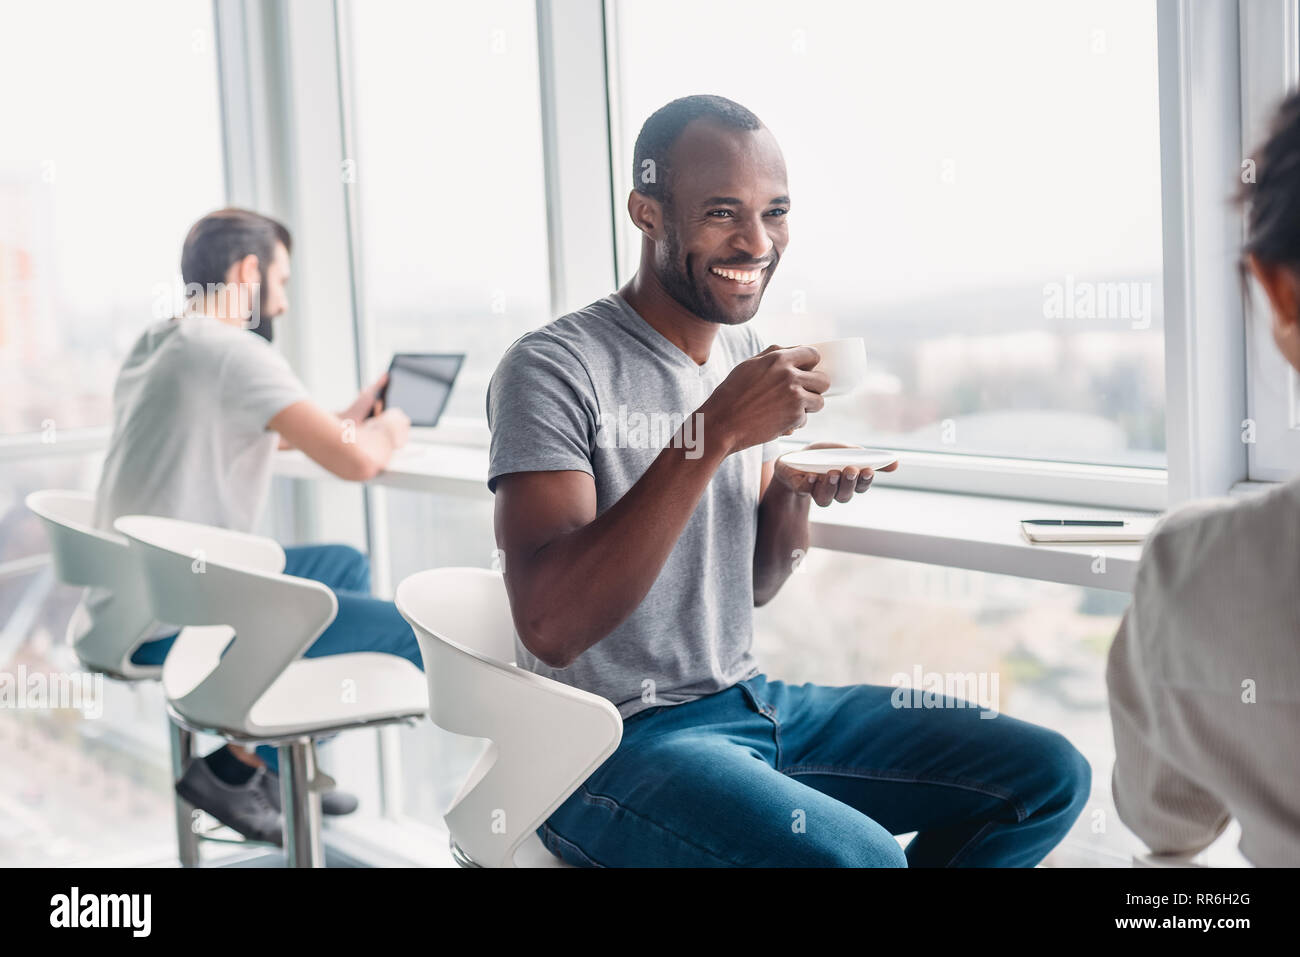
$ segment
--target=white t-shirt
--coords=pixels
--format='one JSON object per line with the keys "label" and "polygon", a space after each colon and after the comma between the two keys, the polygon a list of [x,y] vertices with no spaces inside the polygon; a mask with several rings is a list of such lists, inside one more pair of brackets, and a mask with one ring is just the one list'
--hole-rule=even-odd
{"label": "white t-shirt", "polygon": [[[208,317],[187,317],[153,324],[135,342],[120,371],[114,388],[112,433],[96,496],[94,525],[108,531],[116,518],[129,514],[147,514],[181,519],[241,531],[252,531],[268,496],[278,435],[267,430],[268,421],[288,406],[309,396],[285,360],[263,337]],[[91,588],[84,603],[91,616],[112,596]],[[176,628],[158,628],[156,634],[173,634]]]}

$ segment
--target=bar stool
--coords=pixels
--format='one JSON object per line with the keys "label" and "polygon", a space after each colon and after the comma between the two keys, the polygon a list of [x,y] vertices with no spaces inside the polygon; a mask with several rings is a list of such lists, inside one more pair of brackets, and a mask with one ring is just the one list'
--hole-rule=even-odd
{"label": "bar stool", "polygon": [[[84,670],[123,682],[160,681],[163,667],[132,664],[131,656],[151,635],[155,623],[148,606],[142,582],[130,557],[125,538],[93,527],[94,496],[83,491],[55,490],[34,491],[25,498],[26,507],[39,518],[49,542],[54,568],[61,583],[75,587],[106,589],[110,594],[92,622],[80,604],[67,626],[67,638]],[[259,843],[222,837],[212,831],[199,830],[195,809],[178,795],[173,795],[179,861],[184,868],[198,866],[200,841],[220,843]],[[193,733],[168,720],[173,780],[180,779],[194,754]]]}
{"label": "bar stool", "polygon": [[401,581],[394,599],[399,611],[414,629],[426,667],[430,718],[442,729],[491,741],[445,814],[452,856],[462,867],[572,866],[547,850],[535,831],[616,749],[623,733],[620,712],[607,699],[521,669],[515,665],[514,627],[501,573],[479,568],[448,567],[423,571]]}
{"label": "bar stool", "polygon": [[[413,722],[427,711],[427,683],[419,668],[400,656],[376,652],[359,652],[308,658],[301,656],[333,620],[338,609],[334,592],[319,582],[283,574],[285,555],[278,543],[262,537],[174,519],[137,515],[118,518],[113,527],[128,540],[154,618],[187,625],[163,664],[162,685],[172,720],[193,732],[209,733],[242,745],[268,744],[279,748],[286,857],[290,866],[317,867],[325,864],[320,837],[320,792],[334,783],[316,767],[314,740],[345,730],[397,722]],[[225,626],[193,631],[189,626]]]}

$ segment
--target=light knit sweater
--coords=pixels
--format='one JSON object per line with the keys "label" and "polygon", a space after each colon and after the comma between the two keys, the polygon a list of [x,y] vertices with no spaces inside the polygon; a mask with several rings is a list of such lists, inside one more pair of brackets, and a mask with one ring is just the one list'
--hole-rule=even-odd
{"label": "light knit sweater", "polygon": [[1120,819],[1156,853],[1196,852],[1210,844],[1235,816],[1241,827],[1240,852],[1256,866],[1300,866],[1300,478],[1247,498],[1192,503],[1166,516],[1147,540],[1135,581],[1134,594],[1108,655],[1107,680],[1116,754],[1112,791]]}

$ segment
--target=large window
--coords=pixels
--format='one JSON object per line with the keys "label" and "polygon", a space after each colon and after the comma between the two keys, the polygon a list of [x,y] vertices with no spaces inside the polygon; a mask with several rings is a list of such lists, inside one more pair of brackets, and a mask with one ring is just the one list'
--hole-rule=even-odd
{"label": "large window", "polygon": [[[1245,321],[1247,357],[1248,407],[1241,434],[1249,456],[1248,478],[1260,481],[1285,481],[1300,472],[1300,376],[1281,355],[1272,337],[1272,311],[1262,288],[1252,281]],[[1248,72],[1242,88],[1242,156],[1248,158],[1266,140],[1278,101],[1300,83],[1300,17],[1295,16],[1295,4],[1251,4],[1243,6],[1240,27],[1241,59]]]}
{"label": "large window", "polygon": [[[5,4],[0,33],[0,433],[41,433],[33,455],[0,459],[0,670],[14,674],[71,676],[81,671],[64,632],[80,591],[59,585],[42,555],[49,548],[38,523],[22,502],[27,493],[42,488],[94,489],[102,456],[70,454],[59,443],[66,431],[109,424],[113,379],[132,340],[155,318],[169,316],[177,294],[181,244],[192,221],[223,203],[224,185],[212,4],[206,0],[140,0],[127,17],[112,3],[56,1]],[[4,864],[42,865],[165,858],[172,845],[171,788],[161,687],[150,682],[134,688],[104,680],[89,714],[66,709],[18,708],[0,720],[0,848]]]}
{"label": "large window", "polygon": [[109,424],[111,387],[118,363],[135,337],[156,316],[167,318],[176,299],[181,245],[190,223],[224,201],[223,167],[212,13],[210,0],[139,0],[126,18],[119,6],[86,0],[54,0],[50,2],[6,4],[0,36],[0,379],[4,384],[0,433],[39,432],[53,439],[63,430]]}
{"label": "large window", "polygon": [[57,584],[52,568],[39,557],[49,548],[39,524],[21,503],[26,493],[39,488],[94,489],[102,455],[57,455],[0,462],[0,669],[17,688],[64,682],[81,690],[83,708],[35,706],[12,692],[0,720],[0,866],[57,866],[89,862],[130,864],[164,859],[173,852],[171,784],[162,687],[154,681],[133,685],[85,676],[64,633],[82,590]]}
{"label": "large window", "polygon": [[349,4],[350,22],[344,24],[352,58],[351,82],[355,112],[355,183],[359,198],[363,297],[360,317],[367,330],[376,372],[386,366],[391,353],[405,351],[463,351],[468,355],[445,415],[483,420],[487,382],[505,348],[517,337],[549,320],[549,279],[535,12],[530,0],[507,0],[470,4],[433,4],[400,0]]}
{"label": "large window", "polygon": [[[342,28],[349,53],[355,184],[359,204],[360,315],[373,375],[382,370],[394,352],[464,352],[466,359],[442,420],[484,420],[487,383],[505,349],[518,337],[550,320],[550,290],[535,7],[531,0],[459,4],[367,0],[348,4]],[[457,501],[426,493],[386,491],[373,497],[391,583],[421,569],[451,564],[488,565],[493,549],[490,502]],[[399,733],[401,792],[388,800],[401,816],[436,826],[483,744],[424,723]]]}
{"label": "large window", "polygon": [[[858,2],[756,0],[743,8],[687,0],[614,3],[614,66],[621,129],[615,129],[616,194],[630,188],[632,143],[645,117],[676,96],[708,92],[731,97],[753,110],[776,135],[786,157],[792,198],[789,244],[755,321],[766,341],[785,344],[865,336],[873,375],[858,394],[834,399],[795,437],[829,438],[947,452],[1161,467],[1165,462],[1160,171],[1155,2],[1127,0]],[[639,238],[623,213],[622,277],[634,270]]]}

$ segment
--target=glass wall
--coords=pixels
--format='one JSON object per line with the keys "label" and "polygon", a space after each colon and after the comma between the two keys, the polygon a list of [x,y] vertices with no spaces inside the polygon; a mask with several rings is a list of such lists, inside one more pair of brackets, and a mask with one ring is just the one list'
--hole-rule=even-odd
{"label": "glass wall", "polygon": [[[795,437],[836,439],[902,448],[1160,467],[1165,463],[1160,174],[1155,0],[1032,0],[860,2],[756,0],[743,8],[684,0],[616,0],[615,76],[619,90],[615,180],[620,197],[631,187],[632,146],[644,118],[675,97],[699,92],[725,95],[752,109],[775,134],[786,157],[791,194],[790,240],[755,321],[766,341],[786,344],[865,336],[873,376],[855,395],[835,398]],[[623,275],[636,266],[639,236],[623,215]]]}
{"label": "glass wall", "polygon": [[[152,320],[170,316],[178,292],[181,245],[190,223],[225,201],[212,5],[208,0],[141,0],[128,18],[112,3],[57,1],[5,5],[0,47],[0,433],[39,433],[40,443],[27,456],[0,461],[0,669],[12,676],[76,675],[80,668],[64,634],[80,591],[59,585],[43,556],[49,547],[38,523],[22,504],[27,493],[42,488],[95,489],[102,456],[67,453],[58,445],[68,430],[109,425],[113,379],[130,344]],[[17,707],[0,720],[0,858],[7,865],[164,859],[174,844],[162,689],[152,682],[138,687],[107,681],[95,685],[89,711]]]}
{"label": "glass wall", "polygon": [[[463,352],[467,356],[442,419],[484,422],[487,385],[501,355],[515,339],[549,320],[550,290],[535,7],[531,0],[500,0],[471,4],[432,4],[410,0],[350,3],[343,29],[350,59],[355,185],[359,203],[361,322],[376,375],[396,352]],[[472,501],[429,494],[383,490],[377,514],[385,528],[392,583],[421,569],[446,565],[490,565],[493,547],[490,498]],[[402,775],[401,814],[440,827],[442,814],[483,745],[424,723],[399,732]]]}
{"label": "glass wall", "polygon": [[65,430],[109,424],[111,387],[119,362],[137,335],[155,318],[169,318],[178,296],[181,244],[191,223],[225,202],[220,117],[211,0],[140,0],[125,18],[120,7],[91,0],[6,4],[0,40],[0,373],[6,399],[0,406],[0,433],[37,432],[52,437]]}
{"label": "glass wall", "polygon": [[[11,684],[0,712],[0,865],[48,866],[88,861],[129,863],[164,859],[173,847],[170,773],[162,688],[155,682],[132,685],[85,676],[64,635],[81,590],[57,584],[51,565],[39,561],[48,548],[42,528],[21,503],[27,492],[42,488],[93,489],[99,474],[101,455],[56,455],[0,464],[0,670]],[[44,702],[33,697],[42,687],[52,691],[59,686],[79,688],[80,698]],[[47,706],[61,704],[83,704],[83,708]]]}
{"label": "glass wall", "polygon": [[[457,566],[494,567],[493,501],[486,495],[468,497],[390,490],[385,496],[393,530],[390,552],[394,582],[427,568]],[[401,806],[403,813],[432,826],[443,828],[442,816],[487,742],[446,732],[425,720],[413,728],[400,729],[402,780]],[[395,527],[405,524],[407,533],[399,535]]]}
{"label": "glass wall", "polygon": [[471,4],[434,4],[404,0],[369,0],[348,5],[352,16],[344,26],[352,60],[351,83],[355,117],[355,185],[360,201],[362,320],[368,333],[375,375],[383,370],[394,352],[462,352],[468,355],[444,415],[484,420],[487,382],[503,351],[517,337],[549,320],[549,278],[535,9],[530,0],[496,0]]}

